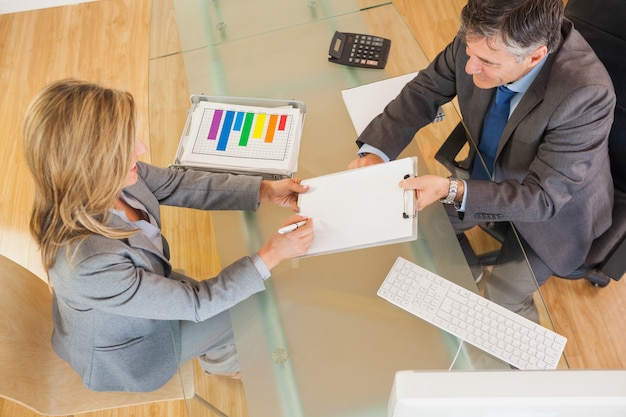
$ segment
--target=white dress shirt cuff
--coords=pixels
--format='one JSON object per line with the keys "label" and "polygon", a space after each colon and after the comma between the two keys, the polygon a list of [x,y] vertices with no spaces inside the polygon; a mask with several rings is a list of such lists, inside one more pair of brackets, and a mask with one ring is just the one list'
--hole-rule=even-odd
{"label": "white dress shirt cuff", "polygon": [[251,257],[253,264],[263,279],[264,280],[268,279],[271,275],[270,271],[267,267],[263,260],[261,259],[259,255],[255,253]]}
{"label": "white dress shirt cuff", "polygon": [[465,212],[467,196],[468,194],[467,181],[465,180],[460,180],[463,182],[464,186],[464,190],[463,197],[460,208],[458,209],[456,211]]}
{"label": "white dress shirt cuff", "polygon": [[384,162],[388,162],[391,160],[388,156],[378,149],[372,146],[367,144],[363,144],[360,148],[357,155],[362,156],[368,153],[374,154],[380,157]]}

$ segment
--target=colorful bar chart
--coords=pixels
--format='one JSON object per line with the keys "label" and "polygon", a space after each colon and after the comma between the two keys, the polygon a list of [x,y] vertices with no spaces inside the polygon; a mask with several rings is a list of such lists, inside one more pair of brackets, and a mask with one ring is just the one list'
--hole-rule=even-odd
{"label": "colorful bar chart", "polygon": [[193,152],[198,154],[213,155],[227,154],[233,156],[246,158],[282,160],[286,158],[290,135],[294,120],[294,114],[269,113],[249,111],[214,109],[204,109]]}

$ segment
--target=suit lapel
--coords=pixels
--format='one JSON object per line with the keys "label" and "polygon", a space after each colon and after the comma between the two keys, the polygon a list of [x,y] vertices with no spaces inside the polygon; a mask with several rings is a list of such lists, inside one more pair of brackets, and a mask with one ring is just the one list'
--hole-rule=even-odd
{"label": "suit lapel", "polygon": [[511,138],[512,134],[518,126],[526,117],[543,99],[543,94],[538,93],[538,89],[531,87],[524,95],[522,99],[513,112],[504,129],[496,153],[496,160],[497,160],[502,150],[506,144]]}
{"label": "suit lapel", "polygon": [[[135,249],[139,249],[150,253],[157,257],[166,265],[166,270],[170,265],[169,261],[142,232],[138,232],[126,239],[129,246]],[[135,230],[132,226],[125,222],[116,215],[113,215],[109,222],[109,226],[119,229],[131,231]]]}
{"label": "suit lapel", "polygon": [[511,115],[503,131],[502,137],[499,143],[496,155],[496,161],[502,150],[511,137],[518,125],[527,117],[529,113],[539,105],[543,100],[547,86],[548,78],[554,57],[553,54],[548,57],[546,62],[529,88],[524,95]]}
{"label": "suit lapel", "polygon": [[495,89],[486,90],[476,87],[470,77],[470,84],[466,87],[469,91],[465,93],[469,98],[468,105],[471,107],[470,110],[471,117],[464,118],[467,130],[476,147],[477,147],[479,143],[485,116],[490,103],[495,93]]}
{"label": "suit lapel", "polygon": [[124,189],[124,192],[142,203],[150,213],[156,220],[159,225],[161,224],[160,215],[160,208],[159,203],[156,199],[154,195],[148,188],[142,178],[139,178],[137,182],[133,185]]}

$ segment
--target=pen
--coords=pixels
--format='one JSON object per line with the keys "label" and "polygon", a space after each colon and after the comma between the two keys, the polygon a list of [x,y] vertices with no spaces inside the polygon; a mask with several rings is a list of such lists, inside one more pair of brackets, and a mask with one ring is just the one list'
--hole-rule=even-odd
{"label": "pen", "polygon": [[306,220],[305,220],[280,228],[278,231],[279,234],[285,234],[293,231],[305,225],[306,224]]}

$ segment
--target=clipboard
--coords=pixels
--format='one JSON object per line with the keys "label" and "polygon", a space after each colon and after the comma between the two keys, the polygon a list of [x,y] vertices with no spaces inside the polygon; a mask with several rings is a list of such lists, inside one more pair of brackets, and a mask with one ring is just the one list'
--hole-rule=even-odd
{"label": "clipboard", "polygon": [[299,195],[298,202],[300,214],[313,220],[315,237],[305,256],[318,255],[417,240],[417,204],[412,190],[404,191],[397,185],[403,178],[417,175],[417,157],[409,157],[403,159],[303,180],[302,184],[309,185],[309,190]]}
{"label": "clipboard", "polygon": [[302,101],[198,95],[192,95],[190,99],[191,105],[174,160],[170,167],[179,168],[191,168],[215,172],[225,172],[237,174],[260,175],[267,179],[278,179],[292,177],[297,170],[301,137],[307,108]]}

